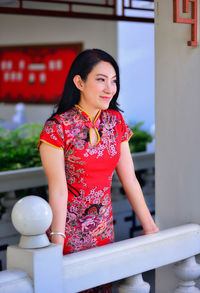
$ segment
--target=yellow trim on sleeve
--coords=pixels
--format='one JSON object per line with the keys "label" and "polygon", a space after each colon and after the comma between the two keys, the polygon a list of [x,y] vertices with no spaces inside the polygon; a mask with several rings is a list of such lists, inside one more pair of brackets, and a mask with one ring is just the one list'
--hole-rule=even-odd
{"label": "yellow trim on sleeve", "polygon": [[133,132],[127,140],[123,140],[122,142],[126,142],[127,141],[128,142],[133,135],[134,134]]}
{"label": "yellow trim on sleeve", "polygon": [[51,146],[57,149],[59,149],[63,150],[63,147],[58,147],[42,139],[40,139],[38,144],[38,148],[40,145],[40,141],[46,143],[46,144]]}

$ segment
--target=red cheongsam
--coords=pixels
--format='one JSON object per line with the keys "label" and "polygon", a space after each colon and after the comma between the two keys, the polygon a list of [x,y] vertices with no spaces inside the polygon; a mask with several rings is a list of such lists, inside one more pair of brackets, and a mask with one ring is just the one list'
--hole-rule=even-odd
{"label": "red cheongsam", "polygon": [[[120,143],[129,139],[133,133],[125,123],[121,114],[117,111],[111,109],[99,111],[93,123],[87,112],[76,104],[73,108],[61,114],[55,116],[46,122],[40,137],[41,141],[59,149],[63,149],[65,158],[65,168],[68,190],[68,197],[67,214],[65,230],[66,236],[63,253],[67,254],[114,242],[113,221],[111,198],[111,186],[112,176],[120,156]],[[90,140],[90,133],[91,128],[95,129],[98,139],[97,143],[93,145]],[[96,291],[87,290],[87,292],[111,292],[109,288]]]}

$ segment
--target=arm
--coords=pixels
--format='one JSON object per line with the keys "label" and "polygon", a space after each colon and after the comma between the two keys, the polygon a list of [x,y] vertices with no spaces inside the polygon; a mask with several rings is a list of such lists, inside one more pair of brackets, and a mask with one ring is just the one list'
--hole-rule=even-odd
{"label": "arm", "polygon": [[144,199],[144,197],[141,188],[137,179],[135,175],[134,166],[133,162],[128,143],[127,141],[121,143],[121,153],[119,161],[116,168],[117,173],[120,180],[131,205],[135,212],[143,228],[143,233],[141,234],[148,234],[158,232],[158,228],[154,222],[149,211]]}
{"label": "arm", "polygon": [[[40,154],[44,170],[47,177],[49,189],[49,203],[52,209],[53,215],[53,220],[51,226],[51,230],[54,232],[60,232],[64,233],[65,228],[67,205],[68,192],[65,172],[64,159],[64,151],[50,146],[45,143],[41,143],[40,148]],[[50,242],[63,245],[64,243],[64,238],[60,235],[52,235]]]}

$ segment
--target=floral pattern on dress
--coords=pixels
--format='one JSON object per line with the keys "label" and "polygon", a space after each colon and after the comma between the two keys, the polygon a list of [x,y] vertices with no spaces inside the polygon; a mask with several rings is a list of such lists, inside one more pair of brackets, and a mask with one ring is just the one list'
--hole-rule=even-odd
{"label": "floral pattern on dress", "polygon": [[87,249],[94,247],[98,244],[96,240],[102,241],[113,242],[114,240],[113,226],[112,209],[110,195],[110,187],[104,187],[103,190],[100,190],[95,187],[85,196],[85,191],[81,190],[80,194],[79,199],[69,203],[68,206],[68,210],[66,222],[66,227],[65,234],[68,239],[67,243],[71,247],[72,252],[80,251],[80,247]]}
{"label": "floral pattern on dress", "polygon": [[[94,124],[90,119],[89,115],[82,109],[76,106],[62,114],[58,115],[46,122],[40,137],[42,141],[56,147],[63,148],[65,160],[65,168],[68,190],[68,195],[67,214],[65,230],[66,236],[63,253],[66,254],[114,242],[113,221],[111,198],[111,182],[113,173],[120,156],[120,145],[122,141],[129,139],[132,134],[131,130],[125,123],[121,114],[114,110],[99,111]],[[100,139],[96,145],[90,144],[90,134],[89,130],[92,127],[97,129]]]}

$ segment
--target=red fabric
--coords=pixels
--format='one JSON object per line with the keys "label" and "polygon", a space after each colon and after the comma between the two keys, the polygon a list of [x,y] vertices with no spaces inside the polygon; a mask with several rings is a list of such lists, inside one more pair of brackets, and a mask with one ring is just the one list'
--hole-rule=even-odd
{"label": "red fabric", "polygon": [[110,243],[114,241],[113,222],[111,199],[111,185],[112,175],[120,156],[120,143],[125,140],[128,140],[133,133],[125,123],[122,116],[119,112],[110,109],[98,113],[94,126],[98,131],[101,140],[95,145],[91,144],[89,138],[89,127],[92,126],[90,118],[86,112],[76,106],[62,114],[56,116],[51,120],[47,121],[41,134],[40,139],[56,147],[63,148],[65,155],[65,166],[68,189],[68,198],[67,215],[65,232],[66,236],[63,253],[66,254],[75,252]]}

